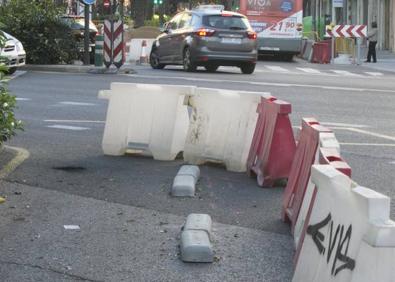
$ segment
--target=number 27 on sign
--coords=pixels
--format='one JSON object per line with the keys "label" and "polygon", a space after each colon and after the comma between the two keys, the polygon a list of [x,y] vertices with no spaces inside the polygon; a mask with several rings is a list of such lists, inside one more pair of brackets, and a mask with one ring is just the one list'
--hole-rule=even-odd
{"label": "number 27 on sign", "polygon": [[273,23],[270,29],[272,31],[282,31],[284,29],[286,30],[295,28],[295,23],[293,22],[287,21],[289,22],[281,22]]}

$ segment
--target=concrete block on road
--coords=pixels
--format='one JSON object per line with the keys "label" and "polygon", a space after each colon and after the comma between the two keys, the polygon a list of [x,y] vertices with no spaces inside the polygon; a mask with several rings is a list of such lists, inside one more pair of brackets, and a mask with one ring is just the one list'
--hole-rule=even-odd
{"label": "concrete block on road", "polygon": [[209,238],[207,231],[197,230],[184,230],[181,235],[181,246],[180,244],[181,252],[181,257],[182,261],[187,262],[202,262],[206,263],[213,262],[214,257],[214,253]]}
{"label": "concrete block on road", "polygon": [[183,165],[178,172],[177,175],[192,175],[196,179],[196,183],[197,182],[200,176],[200,170],[198,166],[192,165]]}
{"label": "concrete block on road", "polygon": [[200,176],[200,170],[198,166],[189,165],[185,165],[181,167],[176,176],[173,183],[171,195],[178,197],[194,197],[195,195],[195,186]]}
{"label": "concrete block on road", "polygon": [[212,237],[212,220],[209,214],[189,214],[186,220],[186,222],[184,226],[184,231],[189,230],[197,230],[204,231],[208,233],[210,240]]}
{"label": "concrete block on road", "polygon": [[190,175],[177,175],[174,180],[173,183],[171,194],[176,197],[194,197],[195,195],[195,186],[196,180],[194,176]]}

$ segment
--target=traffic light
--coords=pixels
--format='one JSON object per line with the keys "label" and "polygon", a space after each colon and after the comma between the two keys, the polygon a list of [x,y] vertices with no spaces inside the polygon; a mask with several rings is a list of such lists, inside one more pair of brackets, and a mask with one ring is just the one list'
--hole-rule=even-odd
{"label": "traffic light", "polygon": [[163,4],[163,0],[159,0],[158,4],[159,2],[159,5],[161,5]]}
{"label": "traffic light", "polygon": [[163,4],[163,0],[153,0],[153,4],[156,5],[162,5]]}
{"label": "traffic light", "polygon": [[157,5],[158,4],[158,0],[153,0],[154,5]]}
{"label": "traffic light", "polygon": [[104,0],[103,3],[103,10],[104,14],[108,14],[106,15],[110,14],[111,10],[111,5],[110,0]]}

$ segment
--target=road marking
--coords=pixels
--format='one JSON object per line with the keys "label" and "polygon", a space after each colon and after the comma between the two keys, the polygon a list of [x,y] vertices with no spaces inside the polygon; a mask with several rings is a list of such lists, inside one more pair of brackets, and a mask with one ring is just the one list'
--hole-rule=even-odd
{"label": "road marking", "polygon": [[363,134],[372,136],[389,140],[394,141],[395,141],[395,137],[387,135],[376,133],[360,129],[356,128],[351,128],[343,127],[345,128],[339,127],[335,129],[339,129],[352,131],[354,132]]}
{"label": "road marking", "polygon": [[29,101],[32,99],[28,98],[16,97],[16,101]]}
{"label": "road marking", "polygon": [[59,102],[59,104],[67,105],[82,106],[94,106],[98,104],[91,103],[79,102],[65,101],[63,102]]}
{"label": "road marking", "polygon": [[[315,89],[321,89],[340,90],[362,92],[369,92],[390,93],[395,93],[395,90],[390,90],[370,88],[363,88],[341,87],[337,87],[321,85],[301,84],[290,84],[278,83],[262,82],[258,82],[238,80],[209,79],[205,78],[190,77],[168,76],[164,76],[163,79],[169,79],[190,81],[194,82],[198,81],[203,82],[210,82],[223,83],[230,84],[228,83],[244,84],[264,86],[290,87],[310,88]],[[122,75],[135,78],[143,78],[148,79],[152,81],[152,75],[143,75],[127,74]]]}
{"label": "road marking", "polygon": [[364,73],[372,76],[383,76],[384,74],[380,72],[366,72]]}
{"label": "road marking", "polygon": [[289,70],[279,66],[265,65],[265,67],[273,71],[282,72],[290,72]]}
{"label": "road marking", "polygon": [[340,70],[330,70],[333,72],[340,75],[357,77],[362,77],[362,75],[357,74],[349,72],[350,71]]}
{"label": "road marking", "polygon": [[4,179],[5,178],[9,175],[21,164],[28,158],[29,158],[30,154],[26,149],[17,147],[13,147],[5,145],[4,144],[4,148],[7,149],[12,150],[17,152],[16,156],[9,162],[5,165],[3,167],[0,171],[0,179]]}
{"label": "road marking", "polygon": [[301,68],[297,67],[296,69],[300,70],[307,73],[314,74],[322,74],[322,72],[316,69],[310,68]]}
{"label": "road marking", "polygon": [[106,122],[104,121],[87,120],[44,120],[44,122],[48,122],[63,123],[94,123],[103,124]]}
{"label": "road marking", "polygon": [[391,161],[391,162],[388,163],[390,164],[395,164],[395,161]]}
{"label": "road marking", "polygon": [[377,143],[338,143],[341,145],[359,146],[370,146],[387,147],[395,147],[395,144],[387,143],[381,143],[383,144]]}
{"label": "road marking", "polygon": [[49,126],[45,126],[49,128],[61,129],[72,130],[77,131],[88,130],[91,128],[81,127],[74,126],[58,125],[53,125]]}
{"label": "road marking", "polygon": [[320,122],[320,124],[328,126],[342,127],[346,127],[361,128],[365,128],[370,127],[366,125],[354,124],[343,123],[329,122]]}

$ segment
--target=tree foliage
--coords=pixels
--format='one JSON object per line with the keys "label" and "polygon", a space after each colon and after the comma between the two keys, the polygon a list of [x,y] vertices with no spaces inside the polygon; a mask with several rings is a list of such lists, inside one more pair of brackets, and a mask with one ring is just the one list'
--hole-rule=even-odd
{"label": "tree foliage", "polygon": [[[6,81],[4,80],[4,76],[7,72],[7,68],[4,64],[0,64],[0,146],[6,141],[16,134],[16,130],[23,130],[23,125],[21,121],[16,119],[14,112],[16,105],[16,98],[10,94],[6,86]],[[4,47],[6,40],[2,33],[0,31],[0,48]]]}
{"label": "tree foliage", "polygon": [[27,54],[27,63],[36,64],[46,64],[69,63],[77,57],[78,53],[75,41],[71,33],[70,28],[61,21],[59,16],[63,14],[64,7],[56,6],[52,0],[10,0],[4,5],[0,7],[0,17],[4,25],[4,30],[19,39],[23,44]]}

